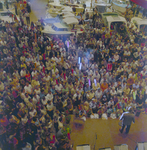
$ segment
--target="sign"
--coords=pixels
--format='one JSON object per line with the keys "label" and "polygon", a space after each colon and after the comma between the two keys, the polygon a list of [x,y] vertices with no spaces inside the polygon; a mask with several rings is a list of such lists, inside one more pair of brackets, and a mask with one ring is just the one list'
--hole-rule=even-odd
{"label": "sign", "polygon": [[73,32],[77,31],[77,29],[71,29],[71,32]]}

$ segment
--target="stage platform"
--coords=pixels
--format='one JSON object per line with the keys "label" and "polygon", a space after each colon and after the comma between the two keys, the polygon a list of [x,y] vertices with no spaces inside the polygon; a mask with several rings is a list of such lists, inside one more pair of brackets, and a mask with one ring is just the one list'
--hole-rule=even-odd
{"label": "stage platform", "polygon": [[[115,145],[123,144],[127,144],[129,150],[135,150],[135,148],[138,142],[143,142],[147,141],[147,115],[145,114],[141,114],[140,116],[135,118],[135,124],[132,124],[130,131],[128,135],[124,134],[121,134],[119,131],[120,126],[118,125],[119,121],[118,119],[110,119],[106,120],[98,119],[87,119],[84,124],[83,128],[79,129],[75,128],[75,127],[73,124],[73,118],[72,116],[71,125],[72,129],[71,138],[71,143],[74,144],[74,150],[76,150],[76,147],[77,145],[88,144],[91,146],[91,150],[93,150],[95,144],[95,150],[97,150],[100,148],[109,147],[113,149]],[[97,136],[97,140],[96,138]]]}

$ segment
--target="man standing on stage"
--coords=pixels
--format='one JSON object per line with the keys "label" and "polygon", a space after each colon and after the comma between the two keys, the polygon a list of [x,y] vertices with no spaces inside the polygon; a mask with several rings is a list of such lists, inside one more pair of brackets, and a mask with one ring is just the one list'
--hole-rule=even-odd
{"label": "man standing on stage", "polygon": [[126,125],[126,132],[124,133],[128,134],[129,132],[132,121],[133,121],[134,124],[135,122],[135,114],[134,116],[132,107],[129,107],[128,112],[125,112],[121,115],[120,120],[122,120],[122,127],[119,131],[122,133]]}

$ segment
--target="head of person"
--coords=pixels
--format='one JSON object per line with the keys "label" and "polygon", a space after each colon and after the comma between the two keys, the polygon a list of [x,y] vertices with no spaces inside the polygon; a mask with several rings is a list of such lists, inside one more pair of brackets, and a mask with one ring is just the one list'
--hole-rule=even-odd
{"label": "head of person", "polygon": [[129,107],[128,110],[130,113],[133,113],[133,108],[131,107]]}

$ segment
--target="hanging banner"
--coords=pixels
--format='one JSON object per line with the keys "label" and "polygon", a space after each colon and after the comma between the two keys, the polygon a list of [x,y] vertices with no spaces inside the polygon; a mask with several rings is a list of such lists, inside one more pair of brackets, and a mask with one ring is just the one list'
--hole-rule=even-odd
{"label": "hanging banner", "polygon": [[147,9],[147,1],[145,0],[130,0],[135,3],[136,3],[136,4],[141,6],[146,9]]}

